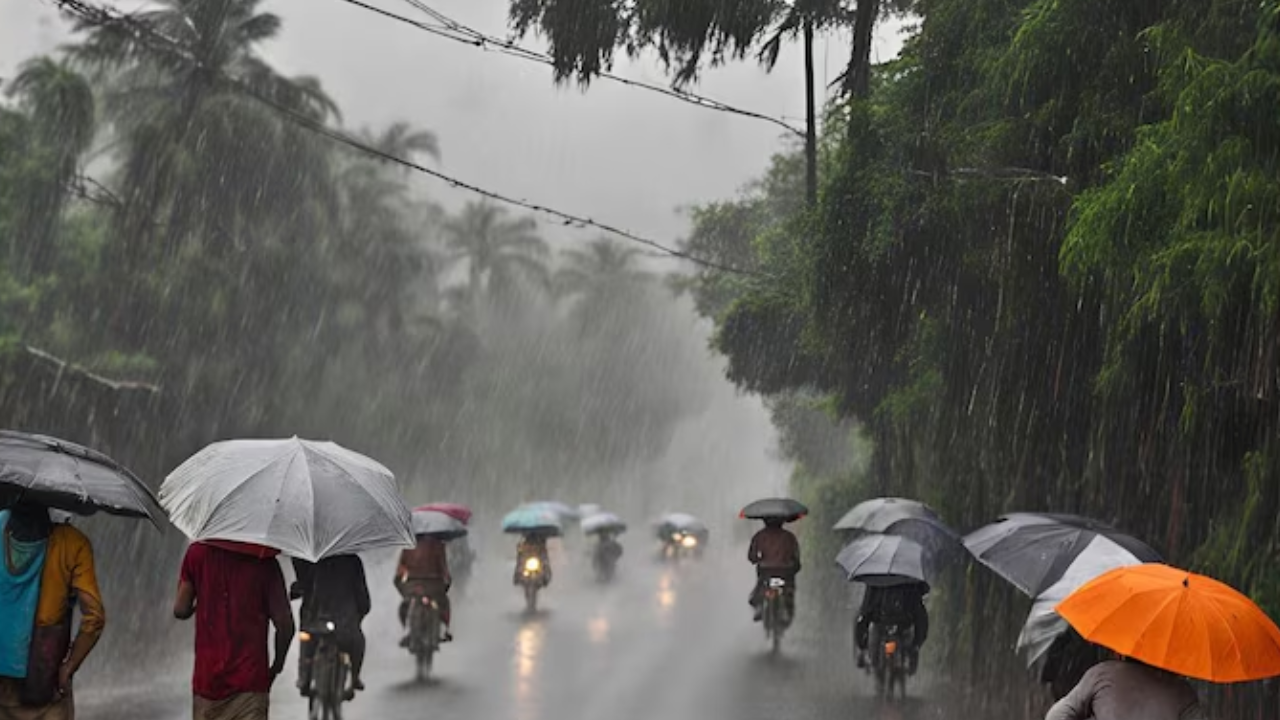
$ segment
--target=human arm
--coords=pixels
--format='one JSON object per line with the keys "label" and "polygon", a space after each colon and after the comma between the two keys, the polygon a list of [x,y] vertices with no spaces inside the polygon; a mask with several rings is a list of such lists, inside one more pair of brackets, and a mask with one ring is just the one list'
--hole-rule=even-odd
{"label": "human arm", "polygon": [[274,643],[274,652],[270,672],[273,679],[283,671],[286,658],[294,636],[296,629],[282,573],[278,563],[271,562],[271,578],[267,584],[265,600],[270,621],[275,630]]}
{"label": "human arm", "polygon": [[916,648],[922,647],[928,637],[929,629],[929,617],[923,601],[923,597],[917,597],[914,601],[911,608],[913,617],[914,630],[913,643]]}
{"label": "human arm", "polygon": [[752,537],[747,552],[747,558],[749,563],[753,564],[757,564],[760,558],[760,553],[758,544],[760,533],[758,533]]}
{"label": "human arm", "polygon": [[65,693],[70,687],[71,679],[81,666],[100,638],[105,625],[105,611],[97,580],[91,545],[86,537],[79,535],[70,555],[71,569],[71,587],[76,595],[81,613],[81,621],[77,634],[65,659],[59,668],[59,689]]}
{"label": "human arm", "polygon": [[1091,669],[1068,694],[1055,703],[1045,716],[1045,720],[1087,720],[1093,716],[1093,701],[1097,686],[1096,681],[1096,673]]}
{"label": "human arm", "polygon": [[788,532],[791,557],[792,562],[792,566],[797,573],[802,569],[801,554],[799,542],[793,533]]}
{"label": "human arm", "polygon": [[197,592],[195,584],[195,579],[197,575],[197,568],[203,556],[203,552],[199,545],[193,545],[188,548],[183,560],[180,571],[180,579],[177,590],[173,610],[174,617],[180,620],[186,620],[191,618],[195,612],[197,601]]}
{"label": "human arm", "polygon": [[362,561],[357,557],[354,556],[354,563],[355,573],[357,580],[357,608],[359,613],[362,618],[368,615],[371,610],[371,600],[368,588],[366,575]]}

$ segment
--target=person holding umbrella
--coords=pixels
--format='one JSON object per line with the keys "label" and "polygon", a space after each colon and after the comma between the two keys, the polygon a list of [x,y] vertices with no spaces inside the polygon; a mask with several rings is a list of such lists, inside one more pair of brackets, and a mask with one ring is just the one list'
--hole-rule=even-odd
{"label": "person holding umbrella", "polygon": [[[104,606],[98,586],[92,546],[84,533],[66,523],[52,523],[49,508],[86,515],[100,511],[119,516],[154,520],[163,514],[150,490],[127,469],[102,454],[79,445],[47,436],[0,430],[0,508],[0,537],[3,541],[3,565],[0,569],[0,601],[5,609],[0,615],[0,718],[55,720],[74,717],[72,679],[97,643],[105,626]],[[78,604],[82,619],[74,639],[70,636],[74,609]]]}
{"label": "person holding umbrella", "polygon": [[807,508],[793,500],[781,498],[772,498],[753,502],[741,511],[740,517],[765,521],[765,526],[752,537],[746,558],[756,567],[757,579],[748,601],[754,610],[753,621],[760,622],[763,618],[763,602],[766,585],[771,578],[783,579],[793,591],[786,594],[788,614],[794,616],[794,601],[795,579],[801,568],[800,545],[795,535],[782,526],[787,522],[796,520],[807,514]]}
{"label": "person holding umbrella", "polygon": [[[195,663],[192,684],[195,720],[266,720],[270,687],[283,668],[295,629],[282,572],[275,556],[283,554],[311,563],[389,547],[410,547],[414,543],[409,510],[402,500],[393,474],[376,461],[332,443],[293,438],[280,440],[235,440],[211,444],[174,470],[163,483],[159,496],[173,523],[193,541],[183,562],[173,614],[180,619],[196,618]],[[275,626],[274,654],[268,659],[268,625]],[[328,600],[323,589],[315,599]]]}
{"label": "person holding umbrella", "polygon": [[[296,579],[289,597],[302,600],[299,616],[301,626],[305,631],[331,620],[337,629],[336,639],[340,650],[348,654],[350,661],[352,691],[362,691],[365,687],[361,676],[366,650],[366,639],[360,625],[371,610],[371,601],[363,564],[359,556],[354,554],[345,554],[325,558],[315,564],[295,557],[293,563]],[[317,644],[303,637],[300,641],[299,668],[297,686],[304,697],[311,696],[312,664]]]}
{"label": "person holding umbrella", "polygon": [[1207,717],[1186,677],[1213,682],[1246,682],[1280,675],[1280,629],[1251,600],[1221,582],[1155,562],[1116,568],[1083,585],[1056,606],[1056,610],[1084,640],[1110,650],[1119,658],[1099,663],[1088,670],[1078,684],[1049,710],[1045,720],[1203,720]]}

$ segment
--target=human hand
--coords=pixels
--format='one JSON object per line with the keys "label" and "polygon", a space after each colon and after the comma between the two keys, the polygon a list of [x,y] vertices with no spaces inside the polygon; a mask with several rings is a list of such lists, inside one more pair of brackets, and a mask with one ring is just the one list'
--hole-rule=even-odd
{"label": "human hand", "polygon": [[58,691],[60,695],[64,696],[68,694],[71,689],[73,676],[75,671],[69,663],[65,662],[60,665],[58,672]]}

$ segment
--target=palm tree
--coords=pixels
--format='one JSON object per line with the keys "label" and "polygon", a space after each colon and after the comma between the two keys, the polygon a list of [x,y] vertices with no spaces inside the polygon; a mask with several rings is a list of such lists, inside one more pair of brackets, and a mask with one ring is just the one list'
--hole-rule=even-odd
{"label": "palm tree", "polygon": [[574,310],[579,316],[581,332],[585,333],[614,315],[620,309],[633,303],[637,293],[643,290],[655,278],[652,274],[638,268],[635,261],[641,254],[638,248],[624,246],[616,241],[603,237],[591,242],[586,249],[569,249],[560,254],[566,263],[555,274],[555,286],[559,297],[580,297]]}
{"label": "palm tree", "polygon": [[566,263],[555,274],[555,285],[558,293],[561,297],[578,295],[598,298],[615,292],[624,292],[651,280],[653,275],[635,267],[635,261],[641,254],[638,248],[624,246],[611,239],[603,237],[591,242],[585,250],[575,248],[563,251],[560,255]]}
{"label": "palm tree", "polygon": [[14,265],[26,273],[42,274],[50,270],[58,225],[70,186],[76,181],[79,159],[92,142],[95,131],[95,100],[89,82],[65,61],[43,56],[26,61],[7,89],[7,94],[17,99],[19,107],[26,115],[30,174],[16,191],[22,196],[16,206],[18,217],[10,250]]}
{"label": "palm tree", "polygon": [[[318,190],[315,173],[327,175],[327,166],[278,112],[257,99],[317,121],[337,114],[337,109],[313,77],[283,78],[255,54],[258,45],[279,33],[280,19],[273,14],[256,12],[262,0],[158,0],[157,8],[132,15],[132,20],[154,32],[138,32],[124,24],[96,25],[81,23],[76,30],[89,33],[85,41],[71,50],[76,59],[108,79],[107,111],[116,131],[124,137],[123,189],[126,207],[116,236],[129,239],[125,254],[130,272],[154,264],[154,248],[150,247],[158,222],[165,226],[165,255],[172,257],[186,238],[219,238],[227,248],[236,244],[239,227],[299,200],[295,193]],[[225,181],[236,177],[233,187]]]}
{"label": "palm tree", "polygon": [[536,233],[536,223],[531,217],[509,218],[505,210],[485,201],[467,203],[460,215],[446,221],[443,228],[447,246],[454,259],[465,259],[468,264],[468,304],[474,309],[482,293],[493,296],[508,292],[521,279],[532,280],[542,285],[547,285],[548,275],[544,261],[549,255],[548,245]]}
{"label": "palm tree", "polygon": [[415,129],[408,123],[401,121],[392,124],[376,135],[366,128],[361,134],[361,138],[366,144],[383,153],[402,159],[411,159],[413,155],[420,153],[425,154],[437,161],[441,158],[437,136],[432,131]]}

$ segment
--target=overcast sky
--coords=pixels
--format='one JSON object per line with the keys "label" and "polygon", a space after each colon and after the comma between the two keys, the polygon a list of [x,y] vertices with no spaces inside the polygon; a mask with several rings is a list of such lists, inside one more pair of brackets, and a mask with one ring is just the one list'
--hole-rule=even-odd
{"label": "overcast sky", "polygon": [[[459,178],[508,194],[607,222],[670,244],[683,235],[687,224],[677,209],[694,203],[728,198],[765,167],[770,155],[782,147],[784,130],[763,122],[690,106],[658,95],[599,81],[586,90],[553,86],[549,68],[432,36],[339,0],[265,0],[262,8],[283,17],[283,33],[261,52],[284,73],[317,75],[342,109],[348,127],[379,126],[401,119],[438,133],[443,153],[440,169]],[[803,125],[804,96],[800,54],[794,46],[785,51],[774,73],[766,74],[751,61],[709,71],[696,89],[704,95]],[[0,0],[0,78],[11,77],[16,64],[33,54],[51,51],[67,39],[66,26],[49,0]],[[460,21],[491,34],[506,35],[506,0],[435,0],[428,4]],[[847,60],[848,36],[820,37],[815,46],[819,83],[834,80]],[[613,71],[623,76],[666,84],[657,64],[649,58],[633,63],[620,56]],[[882,61],[900,49],[899,24],[881,29],[874,55]],[[467,195],[425,178],[425,188],[447,205],[457,207]],[[396,0],[367,0],[400,14],[414,16],[415,8]],[[108,2],[127,11],[145,5],[137,0]],[[537,38],[525,42],[542,48]]]}

